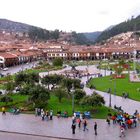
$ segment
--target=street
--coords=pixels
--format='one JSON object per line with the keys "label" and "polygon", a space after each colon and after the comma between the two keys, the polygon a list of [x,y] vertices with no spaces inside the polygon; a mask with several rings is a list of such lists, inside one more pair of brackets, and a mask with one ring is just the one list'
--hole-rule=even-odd
{"label": "street", "polygon": [[0,69],[0,73],[4,75],[11,74],[11,75],[23,70],[24,71],[26,69],[30,69],[35,66],[36,66],[37,62],[33,62],[31,63],[27,63],[15,66],[9,67],[8,66],[8,70],[5,71],[1,70]]}

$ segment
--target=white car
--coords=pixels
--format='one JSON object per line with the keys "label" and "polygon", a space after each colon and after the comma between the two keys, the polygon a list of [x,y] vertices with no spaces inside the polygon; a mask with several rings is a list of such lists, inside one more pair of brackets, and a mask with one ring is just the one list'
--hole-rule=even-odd
{"label": "white car", "polygon": [[3,71],[7,71],[8,70],[7,66],[6,68],[3,68]]}

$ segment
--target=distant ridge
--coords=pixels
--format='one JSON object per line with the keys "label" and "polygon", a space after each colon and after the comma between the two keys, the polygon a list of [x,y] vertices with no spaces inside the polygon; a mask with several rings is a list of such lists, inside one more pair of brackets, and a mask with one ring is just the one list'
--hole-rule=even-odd
{"label": "distant ridge", "polygon": [[119,24],[115,26],[111,27],[111,29],[105,30],[100,34],[96,40],[97,43],[98,41],[98,43],[106,40],[114,36],[119,34],[124,33],[131,31],[134,31],[134,27],[136,32],[137,31],[139,31],[140,29],[140,15],[135,18],[132,17],[132,18]]}
{"label": "distant ridge", "polygon": [[98,31],[94,32],[89,32],[83,33],[86,37],[86,38],[92,42],[96,42],[95,41],[102,32],[101,31]]}
{"label": "distant ridge", "polygon": [[33,27],[33,26],[23,23],[11,21],[11,20],[4,19],[0,19],[0,30],[4,30],[8,32],[28,32],[29,30],[29,28]]}

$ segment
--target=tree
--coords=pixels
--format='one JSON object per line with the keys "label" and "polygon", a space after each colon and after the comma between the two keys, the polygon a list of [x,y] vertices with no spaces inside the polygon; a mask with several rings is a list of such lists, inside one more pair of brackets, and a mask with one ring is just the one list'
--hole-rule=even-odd
{"label": "tree", "polygon": [[76,89],[74,93],[73,92],[74,96],[74,99],[79,102],[86,94],[85,91],[84,91],[80,89]]}
{"label": "tree", "polygon": [[55,39],[57,42],[57,38],[58,39],[60,34],[59,30],[55,29],[57,30],[52,31],[51,34],[52,39]]}
{"label": "tree", "polygon": [[93,106],[91,107],[96,106],[100,106],[104,104],[105,104],[104,98],[96,93],[95,92],[91,95],[83,96],[85,97],[81,100],[80,104],[83,105],[84,105]]}
{"label": "tree", "polygon": [[53,75],[46,75],[46,76],[42,78],[41,82],[43,83],[41,84],[44,84],[48,86],[48,90],[49,89],[49,85],[53,85],[53,89],[55,86],[56,85],[60,84],[63,78],[63,76],[55,74]]}
{"label": "tree", "polygon": [[22,85],[23,83],[30,84],[38,83],[39,81],[39,74],[37,73],[31,72],[33,73],[27,73],[21,72],[15,76],[15,83],[18,85]]}
{"label": "tree", "polygon": [[29,30],[29,34],[28,32],[30,39],[31,39],[35,42],[37,42],[39,40],[44,41],[50,39],[50,32],[48,30],[36,27],[31,27]]}
{"label": "tree", "polygon": [[11,93],[13,92],[11,91],[13,91],[15,87],[15,83],[12,81],[10,81],[5,84],[5,88],[8,94]]}
{"label": "tree", "polygon": [[19,94],[24,95],[29,95],[30,88],[33,87],[32,85],[28,84],[24,84],[22,88],[20,88]]}
{"label": "tree", "polygon": [[56,87],[54,86],[60,84],[63,78],[63,76],[55,74],[53,75],[49,75],[50,79],[50,84],[54,85],[53,86],[53,88]]}
{"label": "tree", "polygon": [[68,96],[68,94],[66,90],[64,88],[60,87],[54,90],[54,92],[55,93],[56,97],[58,97],[59,102],[61,103],[62,99],[63,98]]}
{"label": "tree", "polygon": [[0,100],[1,102],[5,102],[7,106],[8,102],[13,102],[13,99],[11,97],[7,96],[3,96]]}
{"label": "tree", "polygon": [[41,83],[47,86],[47,87],[49,91],[49,87],[51,79],[49,75],[47,75],[41,79]]}
{"label": "tree", "polygon": [[29,96],[30,94],[29,101],[30,101],[34,103],[36,107],[45,107],[47,105],[48,101],[49,97],[50,99],[50,94],[48,90],[47,90],[43,87],[39,85],[36,86],[32,87],[31,87],[29,91]]}
{"label": "tree", "polygon": [[84,44],[88,45],[91,44],[91,41],[88,40],[86,36],[82,33],[77,33],[73,31],[72,34],[73,39],[72,42],[74,42],[79,45],[84,45],[82,44],[86,45]]}
{"label": "tree", "polygon": [[21,72],[17,74],[16,73],[15,80],[16,85],[21,85],[24,81],[25,83],[26,75],[26,74],[22,72]]}
{"label": "tree", "polygon": [[53,61],[53,66],[62,66],[63,64],[63,60],[60,58],[55,58]]}
{"label": "tree", "polygon": [[64,78],[62,81],[62,85],[67,88],[68,93],[69,93],[72,87],[73,84],[74,86],[74,88],[81,88],[81,84],[80,86],[81,81],[78,79]]}

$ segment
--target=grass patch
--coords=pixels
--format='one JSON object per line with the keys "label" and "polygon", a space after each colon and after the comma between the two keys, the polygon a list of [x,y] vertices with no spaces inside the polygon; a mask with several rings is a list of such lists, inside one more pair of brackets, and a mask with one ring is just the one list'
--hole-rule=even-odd
{"label": "grass patch", "polygon": [[121,96],[122,96],[122,93],[125,92],[129,93],[129,98],[133,99],[134,100],[140,101],[140,91],[137,89],[140,89],[140,83],[137,83],[131,82],[130,83],[129,78],[127,74],[125,79],[116,79],[116,80],[114,79],[110,81],[110,78],[112,77],[109,76],[97,78],[92,79],[89,84],[90,85],[88,86],[93,85],[97,88],[95,89],[102,91],[107,92],[110,87],[111,89],[111,93],[114,94],[115,90],[115,81],[116,83],[116,95]]}
{"label": "grass patch", "polygon": [[[57,111],[61,110],[61,112],[67,111],[69,116],[72,116],[72,103],[71,99],[64,99],[63,98],[62,103],[59,103],[57,98],[55,96],[51,96],[47,109],[49,110],[53,110],[55,115],[57,114]],[[108,109],[110,108],[104,107],[106,106],[98,107],[94,107],[84,106],[84,107],[80,105],[75,104],[75,111],[85,112],[86,111],[90,111],[91,113],[91,117],[100,119],[104,119],[107,117]],[[112,113],[115,113],[113,112],[115,111],[111,110]]]}
{"label": "grass patch", "polygon": [[[27,101],[28,97],[27,95],[11,94],[10,95],[6,95],[12,98],[13,100],[13,102],[7,102],[9,103],[1,102],[0,103],[0,107],[5,106],[6,106],[7,110],[8,109],[14,106],[19,107],[23,107],[24,106],[26,101]],[[1,99],[3,96],[5,95],[1,95]],[[0,109],[1,111],[1,107]]]}
{"label": "grass patch", "polygon": [[[58,102],[58,98],[56,96],[52,95],[49,101],[47,106],[46,106],[45,110],[52,110],[54,111],[54,115],[58,114],[57,113],[57,111],[61,110],[61,112],[67,111],[69,116],[72,116],[72,103],[71,99],[65,98],[63,99],[61,103]],[[25,107],[31,111],[26,111],[22,113],[26,113],[30,114],[34,113],[34,110],[30,110],[30,106],[32,106],[31,104],[27,106],[24,105],[27,105],[26,102],[28,98],[28,96],[27,95],[11,94],[13,95],[9,95],[13,100],[13,102],[10,102],[6,104],[5,102],[0,102],[0,112],[2,106],[6,106],[7,111],[10,110],[11,107],[15,106],[21,108],[21,107]],[[85,112],[86,111],[90,111],[91,113],[91,117],[94,118],[102,119],[106,119],[108,112],[108,108],[104,106],[100,107],[95,107],[83,106],[85,107],[75,104],[75,111]],[[114,111],[115,110],[111,110],[112,114]]]}

